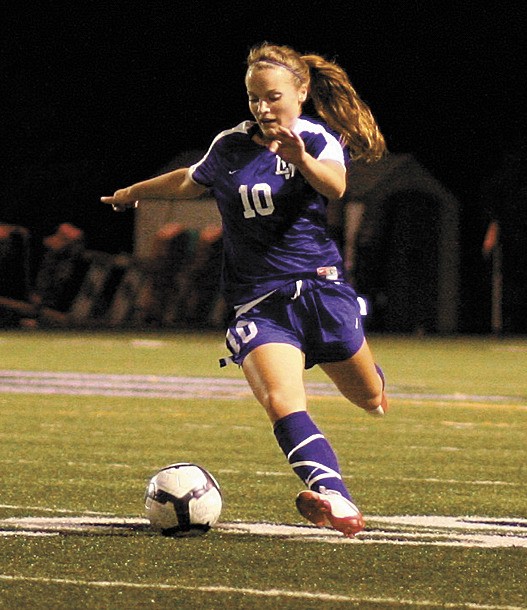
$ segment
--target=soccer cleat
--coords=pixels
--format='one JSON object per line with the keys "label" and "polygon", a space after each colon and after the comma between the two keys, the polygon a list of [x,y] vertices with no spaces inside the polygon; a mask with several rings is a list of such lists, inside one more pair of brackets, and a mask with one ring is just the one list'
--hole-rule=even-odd
{"label": "soccer cleat", "polygon": [[381,380],[382,384],[382,393],[381,404],[377,407],[373,409],[365,409],[368,414],[375,417],[381,417],[385,415],[389,407],[387,398],[385,392],[385,380],[384,375],[381,368],[377,365],[375,365],[378,375]]}
{"label": "soccer cleat", "polygon": [[338,492],[330,490],[323,492],[318,492],[311,490],[304,490],[297,495],[296,502],[297,508],[301,515],[309,521],[313,523],[318,527],[331,527],[340,532],[345,536],[350,538],[364,529],[365,523],[362,515],[357,507],[349,500],[344,497]]}

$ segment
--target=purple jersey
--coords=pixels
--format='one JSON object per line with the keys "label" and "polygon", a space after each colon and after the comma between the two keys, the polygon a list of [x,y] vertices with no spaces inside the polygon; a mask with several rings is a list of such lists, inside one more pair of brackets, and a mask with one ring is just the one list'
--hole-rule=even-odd
{"label": "purple jersey", "polygon": [[[310,186],[293,164],[284,162],[279,156],[253,141],[257,126],[253,121],[246,121],[233,128],[222,132],[215,138],[205,156],[189,170],[191,178],[197,183],[211,188],[213,196],[217,201],[223,224],[224,261],[222,283],[226,300],[232,305],[248,302],[293,280],[317,276],[317,269],[324,267],[335,267],[334,273],[342,277],[342,260],[337,245],[328,235],[326,229],[326,215],[327,199]],[[345,165],[345,152],[338,140],[325,124],[303,116],[296,121],[294,130],[304,140],[307,153],[320,160],[335,160]]]}

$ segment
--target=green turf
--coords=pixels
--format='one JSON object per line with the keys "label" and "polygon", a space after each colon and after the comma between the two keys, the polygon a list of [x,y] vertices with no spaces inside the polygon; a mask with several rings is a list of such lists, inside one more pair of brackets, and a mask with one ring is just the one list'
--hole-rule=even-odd
{"label": "green turf", "polygon": [[[146,530],[107,533],[65,532],[52,536],[0,535],[0,608],[108,609],[155,608],[251,609],[358,608],[362,610],[389,608],[525,608],[526,548],[483,548],[382,544],[334,544],[290,538],[231,534],[217,528],[198,539],[167,539]],[[504,519],[527,518],[526,486],[527,392],[527,340],[498,341],[485,338],[421,339],[378,336],[370,340],[396,395],[388,418],[373,420],[338,397],[316,397],[311,400],[311,413],[336,448],[348,484],[366,515],[475,515]],[[156,469],[178,459],[195,461],[208,467],[220,480],[225,502],[221,520],[301,524],[292,499],[301,487],[277,447],[265,415],[249,393],[240,399],[164,399],[0,393],[0,461],[2,488],[0,517],[61,517],[99,512],[118,517],[142,518],[142,499],[146,483]],[[221,334],[0,332],[1,369],[243,378],[237,367],[217,368],[217,357],[225,355]],[[316,369],[306,376],[312,382],[326,379]]]}

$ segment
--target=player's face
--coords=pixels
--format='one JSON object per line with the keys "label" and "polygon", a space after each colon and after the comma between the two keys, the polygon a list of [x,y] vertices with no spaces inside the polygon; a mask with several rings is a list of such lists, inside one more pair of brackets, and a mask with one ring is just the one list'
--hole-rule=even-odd
{"label": "player's face", "polygon": [[246,77],[246,83],[249,101],[249,107],[260,128],[262,134],[265,139],[272,140],[277,136],[277,127],[280,126],[291,129],[301,113],[302,105],[306,98],[307,86],[298,87],[293,76],[286,68],[271,66],[263,69],[249,70]]}

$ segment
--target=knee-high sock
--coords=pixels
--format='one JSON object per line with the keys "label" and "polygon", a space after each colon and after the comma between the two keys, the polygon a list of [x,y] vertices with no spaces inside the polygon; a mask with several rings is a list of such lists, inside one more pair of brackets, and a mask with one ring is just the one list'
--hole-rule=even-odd
{"label": "knee-high sock", "polygon": [[311,490],[318,491],[323,488],[340,492],[345,498],[352,499],[342,479],[337,458],[330,444],[312,420],[306,411],[300,411],[292,413],[277,421],[274,426],[274,432],[278,443],[294,471]]}

